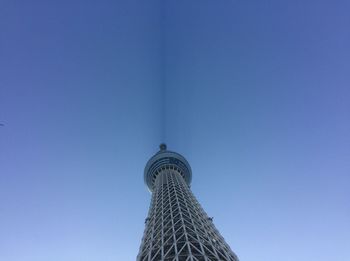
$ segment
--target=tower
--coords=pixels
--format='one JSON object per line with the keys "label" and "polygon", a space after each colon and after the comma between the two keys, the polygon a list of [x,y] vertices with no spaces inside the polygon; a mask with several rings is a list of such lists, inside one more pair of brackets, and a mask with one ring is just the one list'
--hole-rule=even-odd
{"label": "tower", "polygon": [[209,217],[202,208],[190,189],[192,174],[190,165],[184,157],[176,152],[168,151],[165,144],[160,144],[160,151],[153,156],[148,162],[144,171],[144,181],[152,195],[151,203],[148,215],[145,221],[145,229],[139,253],[137,257],[137,261],[238,261],[237,257],[232,251],[213,224],[213,219]]}

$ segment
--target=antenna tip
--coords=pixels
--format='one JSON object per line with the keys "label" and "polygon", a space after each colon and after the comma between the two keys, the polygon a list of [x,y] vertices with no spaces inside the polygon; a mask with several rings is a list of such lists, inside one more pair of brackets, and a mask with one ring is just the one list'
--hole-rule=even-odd
{"label": "antenna tip", "polygon": [[165,151],[167,149],[167,145],[165,143],[161,143],[159,146],[159,147],[161,151]]}

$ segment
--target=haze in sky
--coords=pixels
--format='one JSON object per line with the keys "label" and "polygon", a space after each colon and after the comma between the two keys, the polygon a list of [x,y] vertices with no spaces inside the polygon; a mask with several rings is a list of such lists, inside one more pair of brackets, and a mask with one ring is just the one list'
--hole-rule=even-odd
{"label": "haze in sky", "polygon": [[267,260],[271,261],[350,260],[350,116],[350,15],[350,2],[344,0],[262,1],[218,0],[84,1],[25,1],[1,0],[0,5],[0,124],[0,195],[0,261],[130,261],[136,259],[151,197],[143,182],[143,167],[162,141],[171,149],[187,157],[193,171],[192,190],[227,242],[242,261]]}

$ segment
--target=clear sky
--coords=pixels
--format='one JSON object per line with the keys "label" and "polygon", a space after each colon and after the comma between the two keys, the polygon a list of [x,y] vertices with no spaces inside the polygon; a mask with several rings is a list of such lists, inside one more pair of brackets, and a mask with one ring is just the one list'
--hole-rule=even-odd
{"label": "clear sky", "polygon": [[226,240],[242,261],[266,260],[271,261],[346,261],[350,259],[350,2],[343,0],[270,0],[266,1],[212,0],[47,1],[25,1],[1,0],[0,5],[0,122],[6,126],[0,126],[0,261],[128,261],[135,260],[141,240],[150,199],[150,195],[143,184],[143,169],[149,157],[156,152],[159,143],[165,141],[170,149],[183,154],[189,161],[193,170],[192,189]]}

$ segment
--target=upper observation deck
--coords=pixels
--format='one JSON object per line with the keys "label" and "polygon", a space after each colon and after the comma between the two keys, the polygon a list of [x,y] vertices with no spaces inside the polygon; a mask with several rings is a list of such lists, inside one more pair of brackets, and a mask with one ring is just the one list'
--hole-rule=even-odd
{"label": "upper observation deck", "polygon": [[144,170],[144,180],[150,192],[153,192],[154,183],[159,173],[163,170],[169,169],[174,170],[180,173],[180,174],[184,179],[189,186],[192,179],[192,173],[191,168],[187,160],[183,156],[178,153],[167,150],[166,144],[160,144],[160,151],[150,158],[150,160],[148,161]]}

